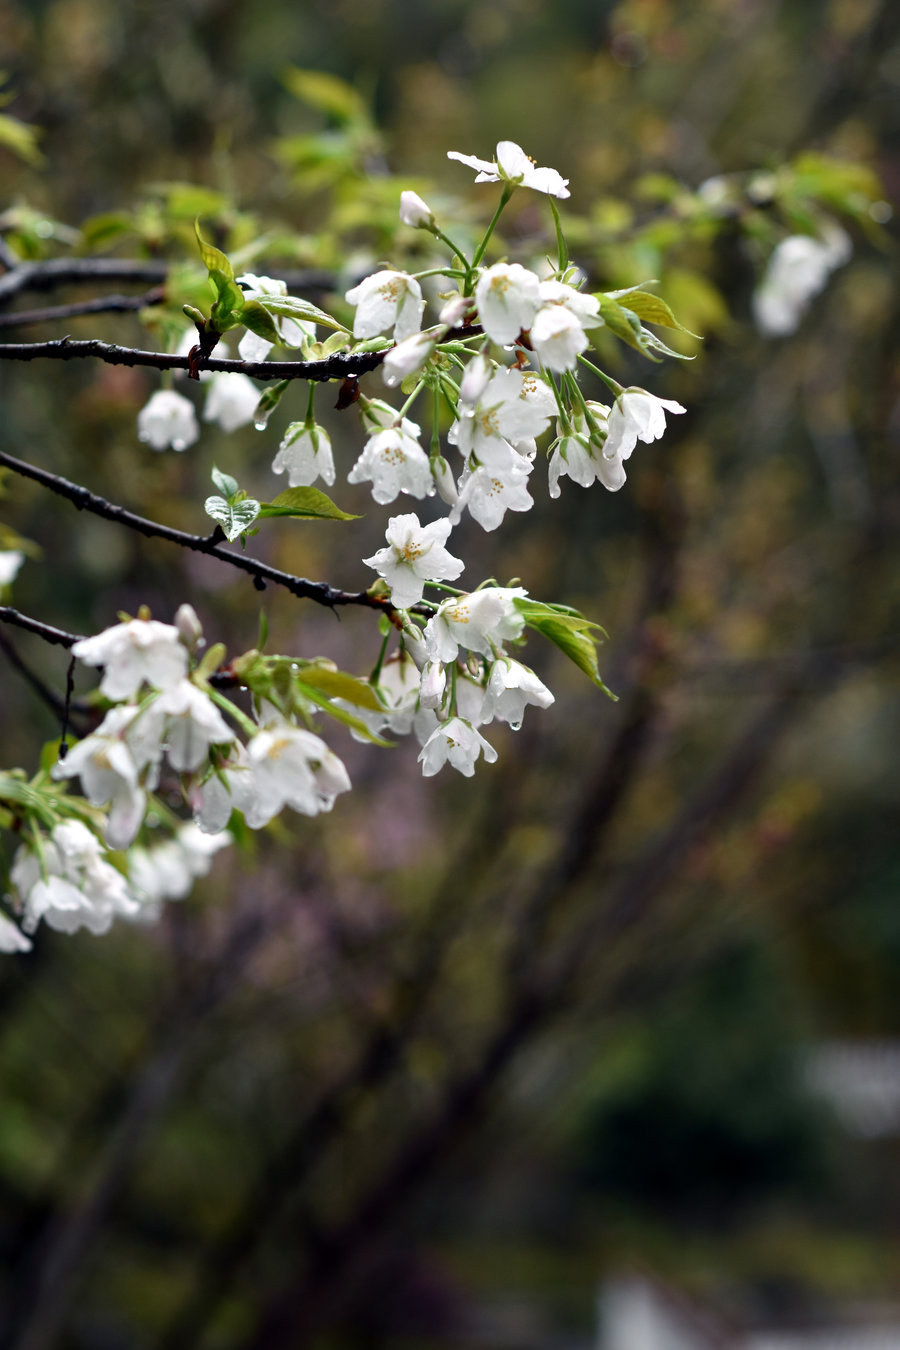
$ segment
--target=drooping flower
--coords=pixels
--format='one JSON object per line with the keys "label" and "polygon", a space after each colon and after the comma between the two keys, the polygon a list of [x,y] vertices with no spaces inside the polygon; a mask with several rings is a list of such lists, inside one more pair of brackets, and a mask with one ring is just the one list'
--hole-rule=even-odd
{"label": "drooping flower", "polygon": [[391,601],[397,608],[406,609],[422,600],[425,581],[442,581],[456,579],[464,568],[464,563],[449,553],[444,546],[451,530],[450,520],[439,520],[422,527],[415,512],[390,518],[386,532],[387,546],[362,562],[376,570],[391,588]]}
{"label": "drooping flower", "polygon": [[401,425],[385,427],[369,438],[359,458],[348,475],[347,481],[354,484],[368,481],[372,483],[372,496],[377,503],[386,504],[394,500],[401,492],[420,499],[432,495],[434,491],[434,483],[427,455],[407,427],[419,429],[404,419]]}
{"label": "drooping flower", "polygon": [[574,415],[571,431],[561,435],[550,457],[549,466],[549,493],[552,499],[560,496],[559,478],[567,476],[583,487],[590,487],[598,478],[609,490],[617,490],[626,480],[620,456],[607,457],[604,453],[609,411],[608,406],[589,400],[586,405],[594,425],[589,424],[583,410]]}
{"label": "drooping flower", "polygon": [[232,836],[226,831],[205,834],[195,823],[187,822],[179,827],[173,838],[162,844],[149,848],[133,848],[128,855],[130,886],[142,905],[137,916],[141,921],[152,921],[158,917],[163,901],[184,899],[190,893],[195,879],[208,874],[215,854],[232,842]]}
{"label": "drooping flower", "polygon": [[638,440],[650,444],[663,435],[666,427],[665,412],[681,414],[687,410],[676,401],[660,399],[639,387],[631,387],[624,390],[616,399],[608,418],[608,432],[603,452],[606,458],[624,460],[629,458]]}
{"label": "drooping flower", "polygon": [[531,344],[543,367],[552,371],[561,372],[574,369],[579,355],[588,347],[588,340],[581,322],[572,311],[563,305],[553,305],[543,306],[534,317],[530,332]]}
{"label": "drooping flower", "polygon": [[70,933],[84,927],[95,934],[106,933],[117,915],[133,917],[140,908],[124,876],[106,860],[103,848],[96,836],[80,821],[68,820],[56,825],[48,839],[43,840],[40,859],[26,844],[20,847],[10,872],[10,878],[24,905],[23,929],[32,934],[42,918],[51,928]]}
{"label": "drooping flower", "polygon": [[151,704],[143,715],[143,721],[165,747],[166,755],[172,767],[179,773],[189,773],[198,769],[208,754],[210,746],[225,744],[235,739],[234,733],[228,726],[209,696],[186,678],[162,692]]}
{"label": "drooping flower", "polygon": [[568,183],[555,169],[546,167],[540,168],[515,142],[501,141],[496,148],[496,161],[488,161],[457,152],[448,152],[448,157],[477,170],[476,183],[502,181],[515,185],[519,184],[558,198],[569,198]]}
{"label": "drooping flower", "polygon": [[349,789],[351,784],[343,763],[319,737],[307,731],[284,724],[264,728],[249,741],[247,748],[248,759],[253,776],[253,798],[242,810],[249,828],[260,829],[286,806],[300,813],[311,816],[331,809],[338,794]]}
{"label": "drooping flower", "polygon": [[534,503],[527,486],[527,480],[534,466],[529,459],[510,448],[509,461],[504,467],[468,466],[460,478],[457,501],[450,514],[451,524],[457,525],[465,509],[489,533],[501,524],[507,510],[522,512],[530,510]]}
{"label": "drooping flower", "polygon": [[753,297],[753,312],[758,327],[765,336],[785,336],[795,331],[811,301],[824,287],[831,272],[846,262],[851,254],[851,241],[846,232],[834,222],[826,222],[820,238],[797,234],[784,239],[774,249],[762,280]]}
{"label": "drooping flower", "polygon": [[328,486],[334,483],[336,475],[330,439],[327,432],[316,423],[309,425],[305,422],[297,421],[288,426],[272,465],[272,470],[277,474],[287,471],[289,486],[310,486],[320,477]]}
{"label": "drooping flower", "polygon": [[105,838],[110,848],[125,849],[133,842],[143,821],[147,802],[146,793],[139,780],[143,765],[138,762],[127,739],[127,734],[140,710],[135,704],[111,708],[96,731],[71,748],[65,758],[52,767],[51,774],[54,779],[80,776],[85,796],[94,806],[110,806]]}
{"label": "drooping flower", "polygon": [[527,597],[527,591],[522,588],[485,587],[480,590],[444,601],[426,626],[424,634],[428,659],[447,663],[456,659],[461,647],[493,659],[497,647],[504,642],[518,639],[524,628],[525,620],[515,605],[515,599]]}
{"label": "drooping flower", "polygon": [[475,294],[479,320],[485,332],[498,345],[509,345],[517,339],[521,331],[529,329],[541,303],[539,277],[519,264],[498,263],[484,270],[476,283]]}
{"label": "drooping flower", "polygon": [[172,390],[157,390],[137,415],[138,438],[156,451],[163,451],[170,447],[176,451],[184,451],[199,438],[199,426],[193,405],[188,398]]}
{"label": "drooping flower", "polygon": [[497,752],[470,723],[458,717],[454,717],[438,725],[424,745],[418,758],[423,767],[423,775],[427,777],[433,776],[447,763],[466,777],[473,776],[476,759],[482,754],[486,762],[493,763],[497,758]]}
{"label": "drooping flower", "polygon": [[556,406],[552,393],[536,374],[512,368],[496,367],[483,357],[476,357],[469,365],[461,383],[458,416],[448,435],[449,442],[457,446],[467,461],[473,453],[478,461],[502,475],[508,471],[513,461],[512,449],[518,443],[542,435]]}
{"label": "drooping flower", "polygon": [[524,708],[530,704],[544,709],[554,702],[554,695],[531,669],[507,657],[502,657],[492,664],[486,686],[483,711],[484,721],[495,717],[507,723],[514,729],[520,728],[524,715]]}
{"label": "drooping flower", "polygon": [[356,307],[353,331],[354,337],[363,339],[377,336],[392,327],[395,341],[401,342],[419,330],[425,303],[418,281],[404,272],[383,270],[368,277],[346,293],[346,301]]}
{"label": "drooping flower", "polygon": [[72,646],[72,653],[85,664],[106,667],[100,686],[101,693],[114,702],[133,696],[144,681],[159,689],[165,689],[186,676],[188,658],[176,627],[153,620],[136,619],[113,626],[97,635],[79,640]]}
{"label": "drooping flower", "polygon": [[215,421],[226,432],[231,432],[252,422],[260,397],[258,388],[249,377],[239,372],[214,372],[208,382],[203,414],[204,421]]}

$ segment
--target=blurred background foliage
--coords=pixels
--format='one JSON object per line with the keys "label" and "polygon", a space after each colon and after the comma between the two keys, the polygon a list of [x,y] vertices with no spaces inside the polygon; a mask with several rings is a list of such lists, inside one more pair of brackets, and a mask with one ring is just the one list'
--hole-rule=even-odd
{"label": "blurred background foliage", "polygon": [[[70,318],[63,331],[141,345],[167,342],[166,316],[197,291],[194,216],[246,267],[307,278],[306,295],[331,302],[382,259],[426,267],[430,243],[395,223],[400,187],[412,187],[472,236],[493,205],[446,149],[485,155],[505,136],[572,179],[565,214],[575,260],[604,288],[658,279],[658,291],[704,342],[672,338],[692,362],[655,365],[619,345],[601,353],[609,371],[689,408],[658,444],[641,448],[617,497],[572,486],[490,537],[464,527],[468,575],[521,576],[534,595],[577,605],[610,630],[602,671],[621,699],[612,706],[550,654],[528,650],[559,701],[496,742],[501,761],[471,781],[421,781],[410,745],[382,753],[334,736],[356,788],[327,819],[280,822],[149,930],[119,929],[103,940],[43,933],[34,953],[0,968],[0,1326],[16,1349],[590,1345],[593,1288],[604,1273],[641,1261],[695,1291],[746,1288],[797,1301],[885,1295],[900,1286],[896,1146],[854,1144],[802,1089],[802,1054],[821,1040],[897,1037],[900,954],[897,735],[898,305],[890,208],[900,174],[900,11],[887,0],[557,0],[316,2],[252,6],[228,0],[9,0],[0,13],[0,62],[13,98],[0,121],[4,238],[23,257],[115,255],[169,264],[167,301],[144,316]],[[155,455],[137,443],[134,416],[158,383],[148,371],[37,363],[6,367],[2,447],[172,525],[200,532],[213,463],[265,497],[281,428],[302,413],[285,399],[265,434],[209,428],[188,455]],[[233,654],[255,643],[260,595],[210,562],[138,539],[7,477],[2,522],[42,551],[16,582],[16,604],[43,620],[88,633],[144,602],[162,619],[187,598]],[[753,329],[750,299],[775,242],[830,215],[849,229],[855,250],[792,337],[764,338]],[[359,525],[276,523],[250,545],[282,568],[356,588],[385,523],[361,488],[334,492]],[[371,616],[325,614],[267,592],[270,650],[326,655],[363,674],[378,653]],[[59,734],[55,718],[9,668],[4,672],[4,763],[33,768],[36,743]],[[553,245],[544,202],[520,192],[493,252],[532,261]],[[354,412],[332,413],[329,388],[317,403],[347,469],[361,442]],[[66,658],[16,636],[15,648],[59,691]],[[14,328],[15,341],[63,335],[47,322]],[[84,297],[65,286],[22,307]]]}

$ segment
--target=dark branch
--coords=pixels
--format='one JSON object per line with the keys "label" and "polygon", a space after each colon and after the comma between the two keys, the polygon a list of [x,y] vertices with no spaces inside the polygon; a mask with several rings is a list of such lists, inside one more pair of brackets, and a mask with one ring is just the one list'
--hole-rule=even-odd
{"label": "dark branch", "polygon": [[[157,286],[165,282],[172,264],[162,260],[147,261],[101,258],[63,258],[37,262],[20,262],[7,246],[3,245],[3,253],[0,260],[8,269],[7,274],[0,278],[0,304],[22,291],[46,291],[64,285],[115,281]],[[268,273],[284,281],[291,290],[328,290],[334,285],[334,274],[312,270],[282,270]]]}
{"label": "dark branch", "polygon": [[[29,478],[70,501],[77,507],[131,529],[149,538],[160,538],[186,549],[213,557],[257,578],[283,587],[299,598],[311,599],[330,608],[353,605],[390,613],[393,607],[385,598],[371,595],[367,592],[348,592],[317,582],[294,576],[253,557],[223,548],[219,542],[221,532],[214,531],[210,536],[194,535],[141,517],[59,476],[26,463],[0,451],[0,464],[25,477]],[[14,623],[21,619],[21,625],[39,633],[42,626],[30,627],[37,622],[20,616],[8,620]],[[16,611],[0,607],[0,618],[16,615]],[[49,640],[69,645],[67,634]]]}
{"label": "dark branch", "polygon": [[59,629],[23,614],[12,607],[6,606],[0,606],[0,622],[4,622],[37,635],[50,644],[61,646],[68,649],[81,639],[81,635],[69,633]]}
{"label": "dark branch", "polygon": [[350,376],[358,377],[378,367],[384,359],[385,351],[358,353],[338,353],[322,361],[288,361],[248,362],[232,359],[211,358],[201,359],[193,368],[188,356],[140,350],[94,340],[72,340],[65,337],[54,341],[25,344],[0,343],[0,359],[28,361],[41,358],[61,360],[84,359],[98,359],[113,365],[140,366],[163,370],[180,370],[188,372],[197,367],[214,372],[238,372],[263,381],[294,379],[314,381],[342,380]]}
{"label": "dark branch", "polygon": [[89,314],[133,312],[163,302],[165,295],[164,287],[159,286],[139,296],[110,295],[89,300],[32,310],[24,310],[9,314],[0,315],[0,328],[20,327],[33,324],[56,321]]}

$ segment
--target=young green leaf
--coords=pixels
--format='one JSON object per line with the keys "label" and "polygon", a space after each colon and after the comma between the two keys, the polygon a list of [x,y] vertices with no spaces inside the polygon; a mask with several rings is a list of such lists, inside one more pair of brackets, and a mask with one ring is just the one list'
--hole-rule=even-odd
{"label": "young green leaf", "polygon": [[259,504],[259,517],[290,516],[312,519],[353,520],[361,517],[342,511],[324,492],[312,487],[294,487],[286,490],[278,495],[273,502]]}
{"label": "young green leaf", "polygon": [[599,674],[597,655],[598,637],[594,634],[606,635],[600,625],[588,619],[572,608],[517,598],[514,603],[528,626],[539,632],[562,651],[601,689],[611,698],[615,700],[617,696],[608,689]]}
{"label": "young green leaf", "polygon": [[252,498],[229,502],[222,497],[213,495],[206,499],[204,508],[207,514],[221,526],[228,540],[232,542],[246,532],[260,514],[260,503]]}
{"label": "young green leaf", "polygon": [[213,483],[219,490],[225,498],[229,500],[233,498],[239,490],[239,485],[236,479],[231,476],[220,471],[217,467],[213,466],[211,473],[211,478]]}

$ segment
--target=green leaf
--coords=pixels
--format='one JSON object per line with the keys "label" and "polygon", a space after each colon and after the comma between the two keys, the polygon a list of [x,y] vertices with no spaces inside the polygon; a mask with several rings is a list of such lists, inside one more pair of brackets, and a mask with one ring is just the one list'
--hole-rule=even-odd
{"label": "green leaf", "polygon": [[340,698],[357,706],[378,712],[384,712],[384,706],[378,699],[373,687],[366,681],[335,668],[331,663],[312,663],[301,668],[300,680],[306,686],[313,686],[331,698]]}
{"label": "green leaf", "polygon": [[133,231],[135,227],[131,215],[126,212],[109,212],[98,214],[85,221],[81,229],[81,245],[86,249],[103,248],[123,234]]}
{"label": "green leaf", "polygon": [[334,75],[324,72],[290,67],[282,78],[286,87],[295,97],[331,117],[340,124],[368,124],[369,119],[364,102],[352,86]]}
{"label": "green leaf", "polygon": [[677,320],[666,302],[656,296],[641,290],[630,292],[627,309],[643,321],[675,329],[700,340],[699,334],[693,333]]}
{"label": "green leaf", "polygon": [[241,316],[245,307],[243,293],[235,281],[233,267],[229,259],[221,250],[205,241],[200,233],[198,218],[195,222],[195,231],[202,259],[207,268],[210,282],[217,296],[210,315],[210,322],[215,332],[224,332],[242,322]]}
{"label": "green leaf", "polygon": [[0,145],[4,146],[24,161],[34,166],[42,165],[44,158],[37,145],[40,129],[6,114],[0,114]]}
{"label": "green leaf", "polygon": [[347,332],[346,326],[330,314],[316,306],[312,302],[291,296],[277,296],[259,295],[254,302],[269,313],[298,320],[310,321]]}
{"label": "green leaf", "polygon": [[240,537],[253,523],[260,514],[260,503],[252,498],[246,498],[238,502],[229,502],[218,496],[210,496],[206,500],[204,509],[209,516],[220,524],[227,538],[230,542]]}
{"label": "green leaf", "polygon": [[274,344],[281,343],[281,337],[270,313],[256,300],[245,302],[242,311],[242,321],[248,329],[261,338]]}
{"label": "green leaf", "polygon": [[526,624],[555,644],[571,660],[601,689],[613,700],[617,697],[608,688],[600,677],[597,658],[598,634],[606,636],[602,627],[569,607],[516,598],[514,604],[525,620]]}
{"label": "green leaf", "polygon": [[[392,748],[393,742],[387,741],[373,733],[360,718],[356,717],[345,709],[334,705],[327,696],[315,686],[298,677],[296,683],[300,694],[319,707],[331,717],[354,730],[369,741],[385,748]],[[379,711],[383,710],[379,704]]]}
{"label": "green leaf", "polygon": [[239,490],[239,485],[236,479],[229,475],[222,472],[214,465],[211,472],[211,478],[213,483],[219,490],[225,498],[230,500],[236,495]]}
{"label": "green leaf", "polygon": [[361,517],[342,511],[324,492],[312,487],[293,487],[281,493],[270,503],[260,503],[258,515],[262,518],[277,516],[291,516],[313,519],[352,520]]}
{"label": "green leaf", "polygon": [[223,252],[213,245],[204,240],[200,232],[199,219],[195,219],[195,232],[203,262],[216,286],[217,291],[227,282],[234,282],[234,272],[231,262]]}
{"label": "green leaf", "polygon": [[600,293],[597,297],[600,303],[600,317],[604,320],[605,324],[614,335],[635,349],[646,354],[642,336],[642,326],[637,315],[622,306],[612,296]]}
{"label": "green leaf", "polygon": [[253,419],[254,425],[257,430],[263,430],[266,426],[270,416],[280,402],[283,395],[291,383],[289,380],[282,380],[264,388],[256,408]]}

